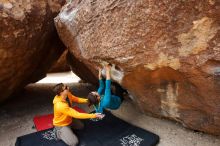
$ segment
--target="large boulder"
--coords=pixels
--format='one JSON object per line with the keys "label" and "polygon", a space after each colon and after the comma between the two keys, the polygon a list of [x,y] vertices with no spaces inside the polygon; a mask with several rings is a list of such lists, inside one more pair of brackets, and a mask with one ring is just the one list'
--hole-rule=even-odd
{"label": "large boulder", "polygon": [[53,19],[58,13],[60,9],[65,2],[64,0],[33,0],[25,1],[5,0],[1,0],[0,3],[0,77],[0,91],[1,95],[0,97],[0,101],[3,101],[13,93],[20,90],[22,88],[28,83],[35,82],[44,77],[51,65],[57,60],[64,50],[64,45],[60,40],[58,36],[55,28]]}
{"label": "large boulder", "polygon": [[[165,117],[179,122],[189,128],[214,134],[220,135],[220,31],[220,1],[216,0],[148,0],[110,0],[106,1],[88,0],[84,0],[73,4],[66,5],[55,19],[56,27],[60,36],[64,43],[68,48],[73,58],[84,66],[79,66],[87,69],[87,73],[78,71],[77,73],[87,77],[91,83],[97,76],[97,67],[107,62],[113,64],[112,78],[128,91],[136,103],[143,112],[158,117]],[[72,63],[73,68],[77,68],[77,64]]]}

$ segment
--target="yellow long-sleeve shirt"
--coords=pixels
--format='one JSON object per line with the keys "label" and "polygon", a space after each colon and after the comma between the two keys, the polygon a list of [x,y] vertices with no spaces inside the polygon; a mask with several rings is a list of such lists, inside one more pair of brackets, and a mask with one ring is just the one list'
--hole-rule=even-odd
{"label": "yellow long-sleeve shirt", "polygon": [[[94,114],[80,113],[73,109],[74,108],[69,107],[68,103],[60,96],[55,96],[54,101],[53,99],[54,108],[54,112],[53,125],[56,126],[66,126],[71,124],[72,122],[72,118],[81,119],[96,118],[96,115]],[[68,95],[68,99],[69,98],[71,103],[73,102],[82,103],[86,103],[89,101],[86,99],[80,98],[73,96],[70,92]]]}

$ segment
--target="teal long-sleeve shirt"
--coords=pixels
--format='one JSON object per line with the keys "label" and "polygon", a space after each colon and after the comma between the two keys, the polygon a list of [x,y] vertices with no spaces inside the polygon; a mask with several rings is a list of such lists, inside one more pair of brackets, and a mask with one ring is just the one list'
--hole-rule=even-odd
{"label": "teal long-sleeve shirt", "polygon": [[98,92],[101,98],[100,101],[101,102],[97,105],[95,105],[95,109],[97,113],[103,113],[103,110],[106,108],[111,109],[115,110],[113,109],[118,109],[120,107],[121,103],[121,98],[117,96],[111,94],[111,80],[107,80],[106,79],[105,84],[104,86],[104,82],[103,80],[99,80],[99,85]]}

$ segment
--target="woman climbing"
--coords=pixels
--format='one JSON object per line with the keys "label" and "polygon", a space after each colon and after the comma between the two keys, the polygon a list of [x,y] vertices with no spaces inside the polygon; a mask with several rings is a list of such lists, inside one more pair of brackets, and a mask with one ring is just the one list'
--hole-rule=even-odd
{"label": "woman climbing", "polygon": [[103,113],[103,110],[106,108],[114,110],[119,108],[122,102],[123,98],[118,96],[114,95],[111,94],[111,78],[110,74],[111,68],[111,64],[110,66],[109,64],[105,66],[106,73],[106,77],[105,86],[103,81],[101,73],[102,69],[100,67],[99,70],[99,87],[97,92],[95,91],[89,93],[88,97],[89,105],[93,105],[95,109],[96,113]]}

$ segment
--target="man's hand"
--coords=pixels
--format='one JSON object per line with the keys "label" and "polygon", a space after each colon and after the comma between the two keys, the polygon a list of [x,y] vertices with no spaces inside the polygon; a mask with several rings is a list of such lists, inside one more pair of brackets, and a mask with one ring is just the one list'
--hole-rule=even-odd
{"label": "man's hand", "polygon": [[104,118],[105,115],[100,113],[96,113],[95,116],[96,114],[96,118],[100,119]]}

